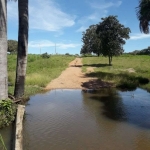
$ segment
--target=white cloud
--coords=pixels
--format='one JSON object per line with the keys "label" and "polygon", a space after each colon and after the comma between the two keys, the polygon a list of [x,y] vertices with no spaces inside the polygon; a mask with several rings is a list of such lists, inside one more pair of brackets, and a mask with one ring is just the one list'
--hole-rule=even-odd
{"label": "white cloud", "polygon": [[63,12],[56,3],[49,0],[36,0],[36,7],[35,5],[30,6],[30,27],[33,29],[37,29],[51,31],[56,31],[60,30],[65,27],[69,27],[74,25],[75,24],[74,19],[75,19],[74,16],[72,16]]}
{"label": "white cloud", "polygon": [[119,7],[122,3],[122,1],[118,1],[116,2],[112,3],[114,2],[109,2],[105,3],[107,2],[103,3],[102,2],[98,3],[94,3],[96,2],[92,3],[91,2],[91,7],[98,9],[104,10],[109,8],[112,7]]}
{"label": "white cloud", "polygon": [[89,16],[88,15],[89,20],[99,20],[101,15],[101,17],[105,17],[109,11],[110,8],[113,7],[119,7],[122,3],[122,1],[118,0],[120,1],[112,2],[102,2],[104,1],[90,3],[90,5],[93,9],[94,7],[94,13]]}
{"label": "white cloud", "polygon": [[80,28],[75,31],[78,32],[82,32],[86,30],[88,28],[84,26],[81,26]]}
{"label": "white cloud", "polygon": [[55,46],[55,43],[47,40],[42,40],[44,41],[33,41],[29,42],[28,46],[31,47],[35,48],[40,47],[51,47]]}
{"label": "white cloud", "polygon": [[98,23],[99,22],[101,17],[105,17],[107,13],[107,11],[104,11],[100,13],[96,12],[95,12],[92,14],[91,15],[80,18],[80,20],[78,20],[78,24],[81,26],[75,31],[78,32],[82,32],[86,30],[91,24],[95,24],[95,22]]}
{"label": "white cloud", "polygon": [[59,44],[55,45],[61,49],[75,48],[81,45],[82,44],[77,44],[69,43],[71,44],[58,43]]}
{"label": "white cloud", "polygon": [[137,40],[141,39],[150,38],[150,34],[141,34],[137,33],[139,34],[135,34],[131,36],[130,35],[130,40]]}
{"label": "white cloud", "polygon": [[44,40],[40,41],[33,41],[29,42],[28,46],[32,48],[37,48],[42,47],[40,48],[49,47],[55,47],[56,46],[58,48],[63,49],[74,48],[79,46],[82,44],[70,43],[55,43],[51,41],[47,40]]}
{"label": "white cloud", "polygon": [[[31,0],[29,4],[29,23],[30,29],[34,29],[50,31],[59,31],[66,27],[70,27],[74,25],[75,23],[75,17],[62,11],[59,6],[58,4],[51,0]],[[8,2],[8,19],[12,19],[18,22],[18,15],[17,2]]]}

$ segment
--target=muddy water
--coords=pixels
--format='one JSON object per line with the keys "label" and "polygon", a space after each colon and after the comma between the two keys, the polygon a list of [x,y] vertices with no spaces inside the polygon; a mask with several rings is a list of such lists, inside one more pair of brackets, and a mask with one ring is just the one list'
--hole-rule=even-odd
{"label": "muddy water", "polygon": [[150,94],[140,88],[135,91],[127,92],[116,91],[115,89],[104,89],[96,92],[76,90],[53,90],[45,94],[39,94],[31,97],[26,107],[26,113],[24,123],[24,150],[149,150],[150,148]]}

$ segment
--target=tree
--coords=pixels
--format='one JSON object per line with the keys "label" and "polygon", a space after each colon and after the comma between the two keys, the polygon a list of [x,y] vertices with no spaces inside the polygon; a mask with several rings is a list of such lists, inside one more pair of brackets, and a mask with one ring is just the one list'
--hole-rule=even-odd
{"label": "tree", "polygon": [[118,20],[117,21],[117,16],[109,16],[105,18],[100,19],[103,21],[97,25],[97,29],[96,32],[98,35],[101,41],[101,45],[102,49],[101,52],[104,56],[108,56],[109,60],[109,65],[111,65],[112,59],[113,56],[117,56],[122,54],[124,52],[123,47],[124,43],[125,45],[125,40],[129,39],[129,34],[130,30],[129,28],[125,28],[124,25],[120,24]]}
{"label": "tree", "polygon": [[83,45],[80,52],[82,54],[92,53],[92,52],[98,55],[99,57],[100,53],[100,47],[101,49],[100,44],[100,40],[97,35],[96,32],[97,27],[96,25],[92,25],[85,31],[87,32],[83,32],[82,36],[83,35],[82,39]]}
{"label": "tree", "polygon": [[136,7],[137,15],[137,17],[140,22],[139,25],[141,32],[146,33],[144,34],[148,34],[149,33],[149,29],[150,15],[150,0],[141,0],[139,1],[139,5],[140,6]]}
{"label": "tree", "polygon": [[24,95],[25,83],[26,69],[27,65],[27,61],[28,45],[28,22],[29,24],[28,17],[28,0],[18,0],[18,4],[19,22],[18,41],[18,46],[17,59],[16,76],[15,86],[14,95],[17,98],[22,97]]}
{"label": "tree", "polygon": [[14,54],[15,53],[17,53],[18,45],[18,41],[14,40],[8,40],[8,50],[7,51]]}
{"label": "tree", "polygon": [[5,0],[0,0],[0,100],[3,99],[7,99],[8,97],[8,82],[7,65],[7,8],[6,10],[7,5],[7,1]]}

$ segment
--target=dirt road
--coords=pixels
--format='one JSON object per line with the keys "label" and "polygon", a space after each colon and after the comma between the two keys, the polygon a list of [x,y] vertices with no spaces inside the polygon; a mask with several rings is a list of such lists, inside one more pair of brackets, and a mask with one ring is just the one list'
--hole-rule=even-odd
{"label": "dirt road", "polygon": [[82,58],[76,58],[76,59],[72,61],[67,69],[63,71],[59,77],[53,80],[47,85],[45,89],[47,90],[54,89],[98,89],[104,87],[110,87],[113,85],[110,83],[104,82],[96,78],[90,78],[86,76],[86,73],[95,71],[94,70],[94,67],[89,67],[87,68],[87,72],[85,73],[82,72]]}
{"label": "dirt road", "polygon": [[[63,89],[61,88],[70,89],[80,89],[85,88],[81,85],[83,85],[83,83],[87,82],[95,78],[90,78],[86,77],[84,73],[82,73],[82,60],[81,58],[77,58],[70,63],[68,68],[62,72],[60,76],[57,78],[51,81],[46,87],[47,91],[49,89]],[[90,67],[89,66],[88,71],[94,71],[92,67]]]}

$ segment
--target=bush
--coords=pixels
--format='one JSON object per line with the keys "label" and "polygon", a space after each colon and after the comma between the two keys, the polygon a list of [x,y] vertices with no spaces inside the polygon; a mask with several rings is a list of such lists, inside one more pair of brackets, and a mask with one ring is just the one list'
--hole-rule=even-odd
{"label": "bush", "polygon": [[13,121],[14,121],[16,112],[16,105],[11,101],[13,100],[0,100],[0,128],[7,126]]}
{"label": "bush", "polygon": [[71,56],[69,55],[71,54],[67,53],[64,55]]}
{"label": "bush", "polygon": [[46,52],[47,53],[44,53],[40,56],[43,58],[50,58],[50,55]]}
{"label": "bush", "polygon": [[88,53],[80,55],[83,57],[91,57],[96,56],[91,54],[91,53]]}

